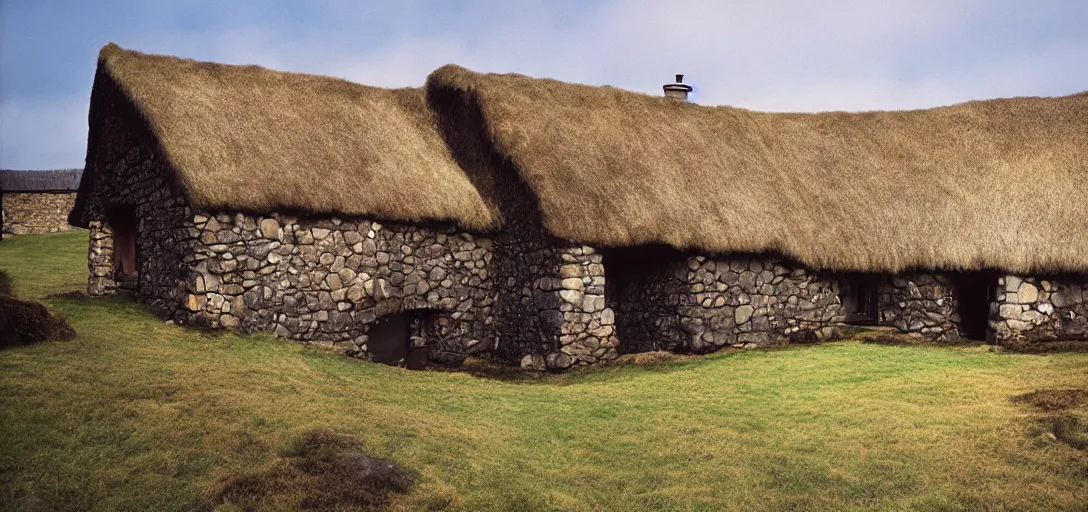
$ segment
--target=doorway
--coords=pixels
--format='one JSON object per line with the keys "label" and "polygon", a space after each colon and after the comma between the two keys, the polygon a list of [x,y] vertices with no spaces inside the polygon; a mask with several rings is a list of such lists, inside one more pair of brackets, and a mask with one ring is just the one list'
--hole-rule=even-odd
{"label": "doorway", "polygon": [[428,363],[428,349],[426,345],[428,320],[430,316],[418,311],[392,313],[381,317],[369,327],[367,347],[373,361],[388,365],[403,366],[411,370],[424,370]]}
{"label": "doorway", "polygon": [[397,312],[379,318],[369,328],[367,345],[368,351],[375,362],[391,365],[399,365],[407,356],[410,343],[410,318],[405,312]]}
{"label": "doorway", "polygon": [[686,265],[684,253],[665,245],[641,245],[632,247],[600,248],[605,279],[604,286],[605,306],[613,310],[615,331],[620,353],[636,353],[662,349],[666,343],[654,322],[658,318],[671,316],[673,312],[667,309],[667,288],[674,283],[670,273],[680,265]]}
{"label": "doorway", "polygon": [[841,282],[840,298],[843,305],[846,323],[857,325],[875,325],[878,319],[877,294],[880,280],[879,276],[871,274],[852,274],[844,278]]}
{"label": "doorway", "polygon": [[137,240],[138,223],[134,207],[114,204],[106,208],[107,222],[112,230],[113,242],[113,261],[114,279],[120,289],[133,291],[137,288],[138,278]]}
{"label": "doorway", "polygon": [[986,341],[989,331],[989,319],[991,302],[995,301],[996,287],[996,275],[990,272],[963,272],[950,274],[953,291],[956,301],[956,308],[961,320],[959,326],[960,336],[965,339],[980,341]]}

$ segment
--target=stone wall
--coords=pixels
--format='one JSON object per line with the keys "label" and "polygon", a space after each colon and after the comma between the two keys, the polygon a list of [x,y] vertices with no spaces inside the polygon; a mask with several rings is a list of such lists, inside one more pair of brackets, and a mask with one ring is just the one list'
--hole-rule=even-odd
{"label": "stone wall", "polygon": [[101,97],[92,108],[104,109],[107,114],[92,117],[102,124],[92,131],[99,135],[89,143],[87,170],[94,175],[94,184],[85,191],[84,206],[90,229],[88,260],[89,269],[88,294],[103,295],[118,290],[113,268],[115,252],[114,239],[115,224],[124,224],[134,230],[137,275],[136,290],[138,298],[171,316],[181,305],[184,295],[183,284],[190,274],[190,266],[197,243],[197,233],[191,219],[193,214],[174,172],[142,119],[124,98],[115,93]]}
{"label": "stone wall", "polygon": [[568,246],[557,249],[550,256],[551,261],[559,265],[538,282],[538,314],[545,319],[544,324],[549,328],[558,330],[558,351],[547,355],[546,363],[549,368],[566,368],[575,364],[584,365],[614,359],[618,356],[618,341],[614,326],[614,312],[605,305],[605,271],[600,253],[590,246]]}
{"label": "stone wall", "polygon": [[[660,349],[683,352],[708,352],[727,347],[750,348],[794,342],[807,342],[835,338],[844,317],[835,279],[815,274],[799,266],[790,265],[777,258],[757,255],[725,255],[713,257],[695,255],[667,262],[666,268],[627,292],[616,309],[622,313],[640,315],[635,318],[623,318],[619,320],[623,333],[634,332],[635,336],[622,339],[625,351]],[[643,324],[642,330],[627,327],[633,324]],[[669,308],[656,307],[662,303]]]}
{"label": "stone wall", "polygon": [[88,169],[95,181],[86,192],[86,218],[92,230],[88,253],[88,291],[96,296],[115,292],[119,284],[113,266],[118,253],[118,211],[134,217],[139,300],[159,309],[178,323],[271,332],[293,339],[331,342],[350,352],[368,356],[368,329],[381,317],[404,311],[418,312],[412,339],[426,339],[432,359],[455,363],[470,353],[494,351],[512,363],[525,362],[531,367],[559,369],[616,357],[611,311],[604,306],[601,257],[591,248],[548,237],[521,182],[500,183],[516,190],[501,195],[509,225],[493,239],[463,232],[446,225],[405,225],[362,218],[300,217],[283,214],[256,215],[232,212],[193,212],[173,171],[144,124],[127,103],[117,95],[103,95],[91,109],[104,109],[89,145]]}
{"label": "stone wall", "polygon": [[4,232],[14,234],[37,234],[61,232],[73,229],[67,222],[67,217],[73,206],[75,201],[76,194],[71,192],[4,192],[2,205],[4,222],[2,227]]}
{"label": "stone wall", "polygon": [[454,97],[437,102],[438,108],[451,109],[450,115],[439,116],[441,122],[457,119],[456,123],[439,124],[455,158],[477,186],[483,196],[496,206],[504,228],[493,234],[494,274],[493,282],[496,298],[494,334],[497,340],[496,354],[505,361],[537,369],[561,369],[576,365],[591,364],[617,357],[617,342],[613,326],[614,314],[604,304],[604,270],[601,264],[601,255],[593,248],[552,237],[543,224],[536,198],[511,162],[495,152],[477,105],[457,92],[450,92]]}
{"label": "stone wall", "polygon": [[618,356],[612,311],[606,308],[604,298],[604,271],[599,253],[592,247],[576,245],[549,237],[540,221],[535,206],[523,184],[514,181],[512,172],[507,168],[506,200],[502,205],[506,226],[494,239],[494,285],[498,302],[495,329],[497,354],[508,362],[535,369],[561,369],[613,359]]}
{"label": "stone wall", "polygon": [[88,267],[89,273],[87,291],[90,296],[100,296],[109,295],[115,292],[117,287],[114,277],[112,229],[102,221],[90,221],[89,228]]}
{"label": "stone wall", "polygon": [[936,340],[960,340],[959,328],[960,316],[957,310],[957,302],[952,281],[947,275],[928,273],[905,273],[900,275],[884,277],[879,284],[877,300],[879,316],[878,325],[894,326],[902,332]]}
{"label": "stone wall", "polygon": [[433,347],[435,359],[452,361],[493,347],[495,341],[487,329],[494,321],[492,312],[495,299],[490,284],[491,240],[441,226],[424,227],[382,223],[366,219],[300,218],[275,214],[265,217],[224,213],[195,215],[194,220],[199,240],[186,284],[185,308],[173,315],[178,322],[216,327],[239,328],[246,332],[269,331],[290,339],[330,341],[352,353],[367,355],[368,327],[382,316],[403,311],[417,311],[439,317],[433,322],[442,336]]}
{"label": "stone wall", "polygon": [[997,301],[991,308],[991,328],[995,334],[996,341],[1001,344],[1050,341],[1079,341],[1088,340],[1088,276],[1027,276],[1005,275],[998,279],[999,290]]}

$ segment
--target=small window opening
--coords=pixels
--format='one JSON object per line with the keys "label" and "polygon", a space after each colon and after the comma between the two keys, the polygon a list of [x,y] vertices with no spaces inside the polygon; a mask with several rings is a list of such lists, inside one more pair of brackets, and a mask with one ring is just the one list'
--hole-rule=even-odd
{"label": "small window opening", "polygon": [[849,276],[842,280],[840,297],[844,308],[846,323],[858,325],[875,325],[878,317],[877,301],[878,277],[873,275],[860,274]]}

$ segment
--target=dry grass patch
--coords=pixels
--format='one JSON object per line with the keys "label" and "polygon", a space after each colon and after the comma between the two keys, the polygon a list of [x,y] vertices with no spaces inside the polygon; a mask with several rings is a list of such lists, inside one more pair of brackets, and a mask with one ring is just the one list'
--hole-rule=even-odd
{"label": "dry grass patch", "polygon": [[[692,361],[701,356],[686,354],[678,354],[666,351],[659,351],[648,352],[632,354],[625,354],[616,359],[612,364],[617,365],[658,366],[673,363]],[[726,353],[733,353],[739,351],[735,349],[727,349]]]}
{"label": "dry grass patch", "polygon": [[1005,345],[1004,349],[1014,352],[1025,354],[1044,354],[1068,352],[1088,352],[1088,342],[1084,341],[1079,341],[1069,340],[1067,341],[1022,342],[1011,342]]}

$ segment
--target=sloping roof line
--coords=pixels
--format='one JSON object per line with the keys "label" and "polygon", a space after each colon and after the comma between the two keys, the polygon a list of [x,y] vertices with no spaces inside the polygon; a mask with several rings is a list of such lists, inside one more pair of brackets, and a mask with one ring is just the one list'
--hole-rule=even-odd
{"label": "sloping roof line", "polygon": [[784,254],[815,268],[861,271],[899,271],[912,268],[957,269],[1003,269],[1016,272],[1088,271],[1088,95],[987,100],[924,110],[850,113],[765,113],[730,107],[708,107],[606,87],[596,87],[512,74],[480,74],[452,65],[435,70],[426,81],[429,97],[447,97],[455,90],[478,107],[494,148],[513,163],[537,197],[546,226],[556,236],[602,246],[660,244],[712,253],[769,251]]}
{"label": "sloping roof line", "polygon": [[[261,67],[218,64],[124,50],[111,43],[100,50],[98,76],[93,96],[110,93],[105,88],[119,89],[143,116],[196,208],[263,212],[284,210],[351,215],[371,215],[395,221],[452,221],[465,228],[479,230],[497,226],[495,215],[450,155],[420,89],[385,89],[365,86],[330,77],[272,71]],[[93,183],[99,171],[89,155],[87,184]]]}
{"label": "sloping roof line", "polygon": [[83,169],[60,169],[58,170],[0,170],[0,192],[72,192],[77,191]]}
{"label": "sloping roof line", "polygon": [[[1014,272],[1088,272],[1088,93],[1062,97],[987,100],[925,110],[879,112],[767,113],[729,107],[706,107],[622,90],[513,75],[482,74],[449,65],[432,72],[424,89],[377,89],[331,78],[141,54],[109,45],[101,51],[98,73],[114,82],[148,122],[196,208],[264,212],[284,210],[373,216],[395,221],[452,221],[469,230],[496,230],[502,224],[487,176],[461,168],[452,156],[466,140],[455,128],[479,123],[493,149],[514,167],[535,196],[545,225],[555,237],[598,246],[659,244],[711,253],[775,251],[818,269],[891,272],[914,268],[949,269],[1003,269]],[[476,114],[440,105],[451,91],[464,98]]]}

